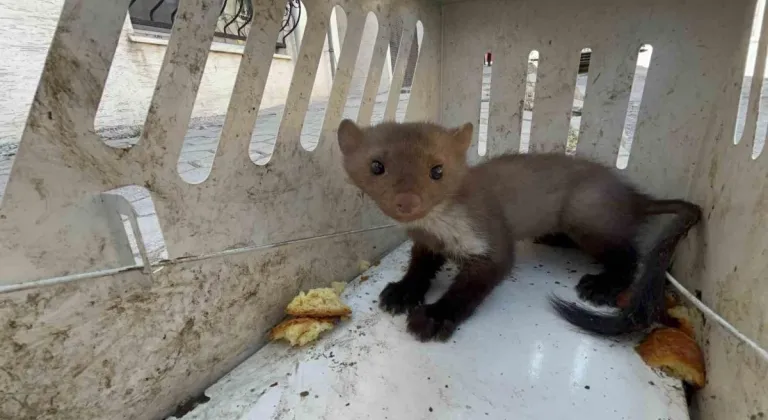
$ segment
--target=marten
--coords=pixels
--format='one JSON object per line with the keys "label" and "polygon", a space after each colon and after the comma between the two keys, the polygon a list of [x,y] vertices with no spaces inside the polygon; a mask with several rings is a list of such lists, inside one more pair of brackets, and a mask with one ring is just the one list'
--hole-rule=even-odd
{"label": "marten", "polygon": [[[404,227],[413,243],[409,265],[403,279],[385,286],[378,301],[382,309],[394,314],[408,312],[407,329],[421,341],[448,339],[460,323],[467,319],[513,267],[514,246],[517,241],[531,239],[541,243],[560,246],[577,246],[603,265],[603,272],[583,275],[577,286],[578,297],[598,305],[615,305],[619,294],[630,287],[629,303],[614,313],[597,313],[576,304],[551,297],[554,309],[569,322],[588,331],[603,335],[618,335],[648,326],[662,316],[665,266],[652,270],[639,270],[636,238],[642,223],[651,215],[670,213],[677,214],[680,221],[675,226],[672,244],[702,217],[700,207],[683,200],[656,200],[640,192],[623,180],[614,170],[586,159],[553,153],[508,154],[493,158],[475,166],[468,166],[466,155],[472,139],[473,126],[470,122],[454,129],[430,123],[403,123],[387,122],[369,127],[360,127],[350,120],[343,120],[338,127],[338,140],[344,168],[352,183],[375,202],[385,214]],[[448,259],[457,263],[459,271],[450,287],[434,304],[423,304],[432,279]],[[668,262],[670,252],[658,252],[643,264]]]}

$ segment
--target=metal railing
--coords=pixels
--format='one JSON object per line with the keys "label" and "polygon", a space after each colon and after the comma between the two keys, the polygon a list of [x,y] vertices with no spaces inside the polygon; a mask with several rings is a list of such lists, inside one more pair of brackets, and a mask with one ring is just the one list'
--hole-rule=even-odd
{"label": "metal railing", "polygon": [[[129,7],[131,23],[136,26],[168,33],[175,21],[179,0],[131,0]],[[253,7],[250,0],[222,0],[221,10],[215,33],[216,37],[238,41],[246,41],[253,18]],[[298,0],[287,0],[280,32],[277,42],[277,48],[286,48],[286,38],[297,28],[302,12],[302,3]]]}

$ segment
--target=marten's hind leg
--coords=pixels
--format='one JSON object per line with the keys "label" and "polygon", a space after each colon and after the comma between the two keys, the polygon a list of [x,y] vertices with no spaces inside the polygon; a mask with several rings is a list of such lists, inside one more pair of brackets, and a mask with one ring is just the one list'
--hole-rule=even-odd
{"label": "marten's hind leg", "polygon": [[577,292],[581,298],[598,305],[616,305],[617,296],[629,287],[633,280],[637,266],[638,255],[635,245],[635,237],[643,217],[636,209],[636,194],[620,183],[605,179],[597,178],[592,182],[582,185],[574,192],[563,213],[563,229],[579,246],[582,250],[596,259],[603,265],[603,272],[584,275],[577,286]]}
{"label": "marten's hind leg", "polygon": [[579,297],[597,305],[604,305],[615,306],[620,293],[628,288],[632,283],[637,267],[637,253],[633,240],[626,240],[617,242],[598,237],[587,235],[580,235],[577,240],[581,248],[600,262],[603,266],[603,271],[597,274],[585,274],[576,287]]}

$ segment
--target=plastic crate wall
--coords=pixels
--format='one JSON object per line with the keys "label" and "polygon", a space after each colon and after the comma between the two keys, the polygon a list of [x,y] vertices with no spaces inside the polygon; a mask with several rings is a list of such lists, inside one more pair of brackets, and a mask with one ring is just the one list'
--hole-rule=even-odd
{"label": "plastic crate wall", "polygon": [[[0,419],[151,419],[165,416],[180,402],[205,388],[264,343],[265,332],[281,319],[286,302],[299,291],[358,275],[359,260],[374,260],[403,241],[404,235],[347,181],[339,164],[335,132],[342,115],[367,13],[375,12],[379,29],[358,121],[369,122],[392,26],[403,28],[411,40],[419,20],[427,31],[406,115],[410,119],[438,119],[440,18],[438,5],[424,1],[341,1],[309,0],[303,3],[307,21],[274,152],[268,164],[258,165],[250,160],[248,150],[286,2],[266,0],[254,1],[254,16],[210,175],[201,184],[188,184],[178,175],[177,164],[220,11],[221,0],[186,0],[181,2],[139,143],[128,149],[109,148],[94,130],[94,120],[131,0],[65,0],[0,211],[0,408]],[[299,140],[332,9],[339,4],[348,14],[345,45],[340,57],[317,148],[310,152],[301,147]],[[136,265],[121,215],[134,211],[114,189],[139,185],[150,192],[168,252],[168,260]],[[408,48],[400,48],[402,57],[396,57],[393,86],[402,83]],[[394,118],[400,87],[386,110],[385,117]]]}
{"label": "plastic crate wall", "polygon": [[[680,248],[672,273],[692,291],[700,291],[703,301],[752,339],[768,348],[768,233],[768,152],[752,158],[756,129],[768,40],[768,24],[762,27],[744,132],[737,145],[733,142],[755,1],[694,0],[669,2],[661,0],[639,1],[588,0],[565,2],[554,0],[528,1],[446,1],[443,8],[442,100],[441,115],[443,122],[479,121],[483,52],[494,51],[488,111],[488,154],[519,150],[528,56],[533,49],[539,52],[529,150],[563,152],[566,147],[580,53],[584,47],[592,50],[576,154],[616,165],[639,46],[650,43],[653,49],[625,174],[646,191],[662,197],[685,197],[703,206],[705,218]],[[700,326],[699,339],[706,352],[709,384],[696,398],[696,418],[709,419],[762,418],[768,411],[768,364],[711,321]]]}
{"label": "plastic crate wall", "polygon": [[[565,151],[580,50],[588,46],[592,52],[577,153],[612,165],[616,162],[639,45],[651,44],[653,51],[626,174],[646,190],[662,196],[686,197],[705,207],[705,221],[682,247],[673,273],[743,332],[766,345],[766,219],[766,159],[751,159],[761,83],[754,83],[744,138],[735,146],[732,141],[754,2],[749,0],[645,1],[475,1],[438,3],[427,1],[306,1],[309,18],[274,156],[267,166],[254,166],[246,152],[284,4],[256,0],[256,28],[249,39],[211,175],[200,185],[185,184],[176,173],[176,163],[215,23],[217,1],[183,1],[140,144],[126,152],[107,148],[93,132],[93,121],[129,1],[111,2],[68,0],[63,11],[0,213],[0,282],[7,285],[104,269],[121,271],[62,284],[2,294],[1,387],[0,414],[14,418],[156,418],[215,379],[261,343],[264,331],[280,317],[282,306],[296,290],[354,274],[357,259],[383,253],[402,238],[369,203],[359,197],[339,171],[334,136],[357,51],[343,49],[318,149],[303,152],[298,140],[331,7],[340,3],[350,15],[346,38],[359,37],[366,12],[376,12],[381,31],[366,87],[361,123],[366,123],[389,39],[385,29],[400,19],[408,29],[419,19],[425,28],[406,118],[433,119],[452,125],[480,120],[483,52],[494,51],[489,108],[488,155],[518,150],[522,125],[528,54],[533,49],[540,53],[529,148],[536,151]],[[707,352],[709,383],[697,400],[702,419],[749,418],[767,410],[766,365],[716,327],[706,323],[701,340]],[[118,239],[111,209],[103,204],[103,192],[125,185],[140,185],[152,192],[171,260],[152,270],[137,267],[124,270],[127,241]],[[400,48],[394,71],[395,87],[405,72],[407,48]],[[762,35],[755,74],[762,74],[768,37]]]}

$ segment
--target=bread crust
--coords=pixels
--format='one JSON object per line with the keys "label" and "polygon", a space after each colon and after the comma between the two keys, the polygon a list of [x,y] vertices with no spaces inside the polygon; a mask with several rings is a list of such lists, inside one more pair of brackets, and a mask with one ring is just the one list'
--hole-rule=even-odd
{"label": "bread crust", "polygon": [[705,366],[702,353],[696,341],[682,330],[675,328],[658,328],[650,333],[635,349],[647,365],[655,368],[659,368],[697,388],[702,388],[706,384]]}
{"label": "bread crust", "polygon": [[292,346],[302,346],[317,339],[322,333],[333,328],[335,320],[330,318],[315,318],[303,317],[285,320],[273,328],[270,333],[270,339],[273,340],[285,339],[289,341]]}

